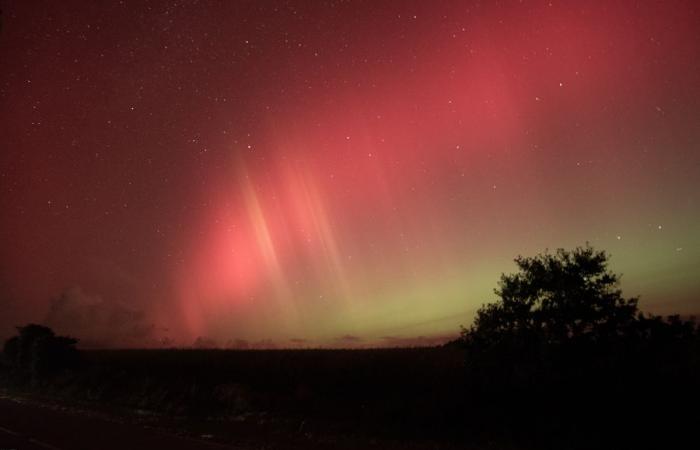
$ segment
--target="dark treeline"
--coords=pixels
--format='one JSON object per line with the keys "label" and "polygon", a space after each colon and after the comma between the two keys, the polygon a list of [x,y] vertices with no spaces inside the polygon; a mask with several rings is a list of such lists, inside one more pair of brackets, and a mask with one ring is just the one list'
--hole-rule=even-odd
{"label": "dark treeline", "polygon": [[438,348],[355,350],[109,350],[76,352],[74,339],[59,337],[37,325],[25,326],[5,346],[4,384],[16,388],[126,409],[146,409],[177,417],[229,419],[260,424],[263,416],[277,431],[349,434],[459,446],[473,445],[479,448],[587,449],[594,448],[671,448],[692,440],[700,417],[700,331],[695,322],[674,316],[664,318],[640,313],[636,298],[625,298],[618,287],[619,277],[608,269],[608,254],[586,247],[516,259],[517,273],[501,276],[494,301],[481,307],[472,326],[463,330],[460,339]]}

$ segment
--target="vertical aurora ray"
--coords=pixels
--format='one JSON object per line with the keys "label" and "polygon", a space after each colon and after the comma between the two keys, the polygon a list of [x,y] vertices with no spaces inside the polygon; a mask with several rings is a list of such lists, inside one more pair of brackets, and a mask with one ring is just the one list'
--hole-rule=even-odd
{"label": "vertical aurora ray", "polygon": [[322,3],[226,2],[214,5],[162,1],[91,9],[40,1],[42,8],[16,2],[5,9],[0,51],[9,68],[0,73],[0,135],[7,136],[0,158],[0,236],[11,236],[0,259],[2,297],[14,299],[0,316],[2,326],[41,319],[50,300],[67,285],[78,285],[108,301],[126,301],[181,345],[201,335],[220,341],[270,339],[285,347],[291,338],[308,339],[308,345],[344,345],[341,336],[356,337],[352,345],[382,344],[417,336],[447,336],[471,321],[474,310],[490,299],[500,273],[513,270],[513,257],[588,242],[612,253],[612,269],[623,274],[624,293],[641,296],[641,307],[652,312],[698,313],[700,254],[700,132],[696,119],[700,114],[700,9],[697,2],[532,2],[435,1]]}
{"label": "vertical aurora ray", "polygon": [[[276,338],[295,335],[330,344],[337,335],[357,335],[375,343],[391,333],[448,333],[467,321],[475,308],[488,298],[500,272],[508,269],[510,259],[519,253],[534,253],[549,247],[579,245],[587,241],[605,247],[611,246],[609,225],[617,221],[613,204],[605,195],[608,190],[621,192],[611,172],[593,166],[608,159],[615,145],[632,155],[632,142],[639,138],[640,118],[629,117],[621,134],[596,116],[602,105],[596,98],[616,98],[618,103],[637,102],[634,89],[615,87],[615,78],[626,66],[640,62],[632,44],[619,39],[628,32],[639,33],[634,27],[605,23],[596,26],[596,33],[589,32],[597,14],[577,16],[561,9],[538,8],[540,31],[533,32],[513,14],[506,23],[489,14],[442,37],[439,32],[412,40],[417,49],[395,59],[408,72],[396,78],[396,65],[369,67],[373,83],[358,88],[337,90],[304,99],[304,110],[282,105],[264,121],[271,125],[256,142],[256,150],[246,155],[250,168],[239,173],[244,205],[237,220],[248,221],[261,265],[255,287],[257,308],[263,310],[276,301],[289,327]],[[342,75],[359,80],[370,75],[357,70]],[[449,18],[460,17],[459,8],[450,8]],[[233,328],[239,320],[233,314],[228,322]],[[610,41],[618,45],[612,55],[608,49]],[[384,44],[393,47],[390,34]],[[628,199],[638,205],[641,197]],[[273,325],[266,334],[276,334]],[[641,58],[654,57],[652,51]]]}
{"label": "vertical aurora ray", "polygon": [[277,247],[273,239],[271,228],[268,223],[268,217],[264,210],[249,174],[244,165],[240,162],[236,176],[240,183],[242,195],[244,199],[246,216],[253,231],[257,250],[262,260],[263,281],[274,287],[273,298],[283,311],[282,318],[294,320],[295,316],[290,300],[291,296],[287,280],[279,259]]}
{"label": "vertical aurora ray", "polygon": [[327,208],[312,174],[307,170],[299,168],[288,168],[286,172],[289,201],[292,206],[296,224],[303,238],[308,244],[311,258],[321,258],[315,264],[317,270],[316,275],[317,283],[325,279],[325,289],[329,289],[340,302],[346,304],[352,297],[342,256],[337,240],[334,234],[338,230],[331,222]]}

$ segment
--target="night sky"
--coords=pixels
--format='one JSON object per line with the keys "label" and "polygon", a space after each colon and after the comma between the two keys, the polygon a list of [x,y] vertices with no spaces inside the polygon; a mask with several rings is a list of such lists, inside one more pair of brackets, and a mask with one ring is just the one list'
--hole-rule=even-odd
{"label": "night sky", "polygon": [[195,339],[230,346],[364,346],[438,342],[458,333],[482,303],[490,301],[500,273],[514,271],[513,257],[588,243],[612,254],[611,269],[621,273],[624,294],[641,296],[640,308],[653,313],[700,313],[700,7],[697,2],[423,1],[55,1],[1,0],[0,63],[0,332],[10,334],[12,326],[39,320],[81,338],[85,345],[191,345]]}

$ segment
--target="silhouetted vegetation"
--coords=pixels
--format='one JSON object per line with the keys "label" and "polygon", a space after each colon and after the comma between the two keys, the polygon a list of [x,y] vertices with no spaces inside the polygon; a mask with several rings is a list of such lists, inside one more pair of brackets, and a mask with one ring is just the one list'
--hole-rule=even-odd
{"label": "silhouetted vegetation", "polygon": [[[674,438],[689,437],[691,428],[683,429],[682,424],[689,425],[698,419],[697,410],[687,412],[685,407],[698,399],[699,377],[699,332],[694,322],[683,320],[678,316],[662,317],[642,314],[638,309],[636,298],[624,298],[618,286],[619,276],[608,270],[608,255],[589,246],[568,251],[563,249],[529,258],[519,257],[515,261],[520,271],[510,275],[503,275],[495,292],[499,300],[478,310],[473,326],[463,330],[460,342],[465,350],[466,371],[465,375],[474,406],[483,413],[484,422],[494,431],[518,434],[518,439],[539,447],[555,444],[568,447],[623,448],[633,445],[661,444]],[[630,433],[641,426],[647,428],[644,434]],[[677,432],[659,435],[660,430]]]}
{"label": "silhouetted vegetation", "polygon": [[[586,247],[516,259],[517,273],[502,276],[496,291],[496,301],[479,309],[472,326],[463,330],[460,339],[438,348],[355,350],[233,350],[199,349],[84,351],[81,367],[34,388],[47,395],[128,410],[149,410],[192,421],[216,419],[222,428],[251,434],[249,443],[260,445],[260,435],[311,436],[360,436],[407,440],[425,440],[439,447],[448,445],[490,448],[582,449],[599,448],[670,448],[691,437],[700,418],[700,332],[694,322],[674,316],[664,318],[639,312],[637,299],[624,297],[619,287],[619,277],[608,269],[608,254]],[[30,324],[5,343],[5,358],[28,379],[75,365],[74,339],[57,337],[45,327]],[[15,388],[26,386],[15,376]]]}
{"label": "silhouetted vegetation", "polygon": [[75,346],[78,340],[63,336],[57,336],[50,328],[35,324],[29,324],[18,328],[18,335],[7,340],[4,345],[4,357],[17,374],[22,375],[32,380],[36,381],[65,369],[77,367],[79,359],[78,351]]}

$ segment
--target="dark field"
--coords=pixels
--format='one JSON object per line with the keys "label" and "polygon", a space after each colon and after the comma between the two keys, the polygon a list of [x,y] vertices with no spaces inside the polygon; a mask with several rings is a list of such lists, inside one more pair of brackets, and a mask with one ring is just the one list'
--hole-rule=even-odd
{"label": "dark field", "polygon": [[212,433],[226,441],[247,442],[302,441],[309,445],[339,441],[358,442],[397,442],[445,446],[456,439],[453,425],[464,395],[463,376],[464,354],[459,348],[439,348],[348,350],[211,350],[175,349],[153,350],[90,350],[82,352],[80,366],[30,387],[6,373],[6,382],[32,394],[122,416],[137,415],[139,420],[197,435]]}
{"label": "dark field", "polygon": [[262,442],[271,448],[638,448],[691,439],[698,418],[697,393],[687,390],[696,384],[686,366],[673,366],[673,355],[666,355],[661,371],[637,365],[612,370],[601,367],[580,368],[562,378],[546,377],[528,380],[525,387],[512,380],[478,380],[478,375],[466,371],[463,351],[458,347],[357,350],[84,350],[80,367],[29,386],[13,379],[8,371],[4,375],[5,383],[32,395],[122,417],[136,417],[138,421],[193,436],[215,436],[219,441],[254,447]]}
{"label": "dark field", "polygon": [[188,415],[239,414],[250,412],[270,411],[335,418],[362,418],[371,420],[373,415],[389,416],[397,414],[418,418],[454,397],[464,361],[462,352],[457,349],[426,349],[320,350],[107,350],[85,352],[85,365],[89,369],[66,381],[64,389],[78,389],[91,398],[117,405]]}

